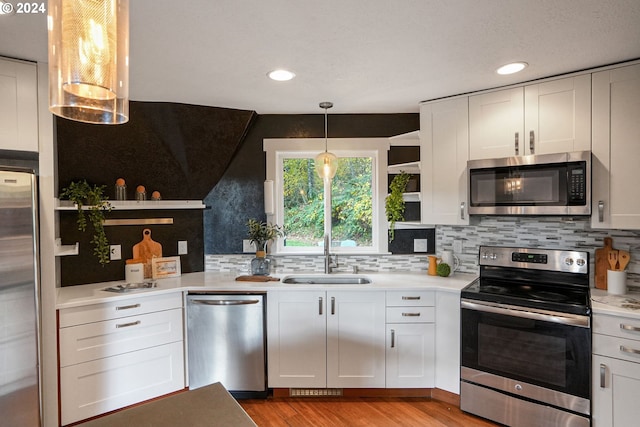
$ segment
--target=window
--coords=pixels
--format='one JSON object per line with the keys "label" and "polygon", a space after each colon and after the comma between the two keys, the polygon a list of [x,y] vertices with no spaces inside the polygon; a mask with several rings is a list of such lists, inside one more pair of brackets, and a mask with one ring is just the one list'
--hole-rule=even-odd
{"label": "window", "polygon": [[376,253],[387,252],[386,225],[384,217],[384,197],[386,193],[386,153],[389,141],[385,138],[361,139],[330,139],[328,149],[338,156],[338,170],[330,185],[326,185],[316,174],[314,167],[314,156],[324,150],[324,139],[306,139],[264,140],[264,148],[267,153],[267,179],[274,179],[275,211],[267,220],[285,226],[286,238],[277,240],[277,245],[271,248],[273,253],[322,253],[325,233],[331,234],[331,251],[335,253]]}

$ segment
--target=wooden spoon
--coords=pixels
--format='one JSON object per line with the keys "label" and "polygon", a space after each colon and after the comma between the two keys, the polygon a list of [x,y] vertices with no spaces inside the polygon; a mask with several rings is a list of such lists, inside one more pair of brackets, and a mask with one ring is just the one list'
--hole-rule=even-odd
{"label": "wooden spoon", "polygon": [[618,270],[618,255],[619,251],[617,250],[612,250],[608,252],[608,259],[611,271],[612,270]]}
{"label": "wooden spoon", "polygon": [[618,252],[619,268],[622,272],[626,267],[630,260],[630,255],[628,251],[620,250]]}

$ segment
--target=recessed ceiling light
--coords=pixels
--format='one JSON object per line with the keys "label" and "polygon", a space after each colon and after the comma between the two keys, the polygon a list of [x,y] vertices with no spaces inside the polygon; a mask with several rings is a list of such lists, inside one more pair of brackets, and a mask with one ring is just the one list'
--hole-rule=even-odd
{"label": "recessed ceiling light", "polygon": [[295,77],[295,73],[292,72],[284,69],[278,69],[272,71],[267,74],[269,78],[273,80],[280,81],[287,81],[292,79]]}
{"label": "recessed ceiling light", "polygon": [[515,63],[510,63],[502,66],[496,70],[497,73],[502,75],[506,75],[516,73],[522,70],[528,66],[529,65],[525,62],[513,62]]}

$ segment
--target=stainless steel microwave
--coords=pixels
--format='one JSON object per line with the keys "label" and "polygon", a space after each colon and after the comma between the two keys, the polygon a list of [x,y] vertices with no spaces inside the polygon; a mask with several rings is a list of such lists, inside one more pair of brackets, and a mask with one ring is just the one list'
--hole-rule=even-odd
{"label": "stainless steel microwave", "polygon": [[469,214],[500,215],[591,215],[591,151],[511,157],[497,159],[473,160],[466,162],[469,181]]}

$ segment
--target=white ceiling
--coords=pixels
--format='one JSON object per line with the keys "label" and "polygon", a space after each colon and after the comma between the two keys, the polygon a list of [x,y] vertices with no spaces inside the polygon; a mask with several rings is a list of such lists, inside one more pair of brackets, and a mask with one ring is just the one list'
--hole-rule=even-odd
{"label": "white ceiling", "polygon": [[[230,0],[130,0],[130,99],[141,101],[164,101],[253,110],[260,114],[281,113],[323,113],[317,103],[327,100],[335,103],[331,113],[386,113],[417,112],[419,101],[501,86],[627,60],[640,58],[640,0]],[[43,62],[47,61],[46,15],[42,14],[26,15],[0,15],[0,55]],[[498,76],[494,71],[499,65],[515,60],[527,61],[530,65],[525,71],[510,77]],[[268,71],[282,67],[295,71],[297,77],[289,82],[273,82],[265,76]]]}

